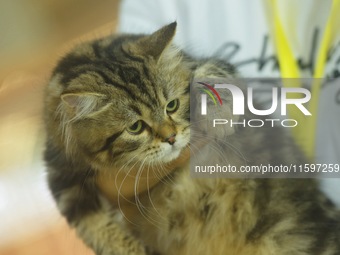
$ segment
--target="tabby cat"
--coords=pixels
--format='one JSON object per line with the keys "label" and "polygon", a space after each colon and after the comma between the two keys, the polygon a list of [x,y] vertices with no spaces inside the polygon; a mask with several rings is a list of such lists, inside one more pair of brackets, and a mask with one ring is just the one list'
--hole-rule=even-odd
{"label": "tabby cat", "polygon": [[[149,35],[126,35],[112,36],[79,45],[59,62],[53,73],[46,91],[45,104],[45,120],[47,131],[45,158],[47,166],[49,186],[60,211],[82,239],[98,255],[135,255],[150,254],[173,255],[193,254],[204,255],[208,254],[219,255],[231,254],[242,255],[279,254],[340,254],[340,235],[339,214],[328,199],[320,192],[317,183],[312,179],[190,178],[188,159],[179,165],[170,166],[187,148],[195,145],[189,143],[191,132],[189,104],[190,85],[193,80],[227,79],[236,75],[233,67],[217,59],[195,59],[179,50],[171,43],[176,29],[176,23],[172,23]],[[234,145],[224,148],[229,162],[241,165],[246,157],[250,164],[268,163],[277,164],[299,163],[306,162],[289,137],[282,133],[273,135],[270,129],[239,128],[222,131],[219,137]],[[132,199],[121,197],[120,201],[110,202],[98,186],[98,177],[103,173],[114,177],[119,173],[128,176],[136,174],[136,182],[132,184],[135,194]],[[147,178],[147,190],[139,193],[138,184]],[[213,153],[202,144],[199,150],[209,157]],[[158,178],[152,185],[148,174]],[[223,105],[227,112],[230,102]],[[112,186],[123,184],[112,181]]]}

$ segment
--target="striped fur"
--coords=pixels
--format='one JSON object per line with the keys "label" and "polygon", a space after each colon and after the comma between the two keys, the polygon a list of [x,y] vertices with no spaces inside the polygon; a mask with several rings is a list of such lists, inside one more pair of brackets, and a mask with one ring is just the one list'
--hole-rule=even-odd
{"label": "striped fur", "polygon": [[[181,151],[188,146],[190,135],[189,100],[189,84],[194,79],[231,78],[235,71],[232,66],[215,59],[205,59],[195,60],[173,46],[171,42],[177,24],[173,23],[149,35],[128,35],[112,36],[80,45],[62,59],[56,67],[46,90],[45,105],[45,119],[47,134],[45,157],[50,188],[60,211],[86,244],[94,250],[97,255],[190,254],[238,254],[242,255],[275,254],[340,254],[339,235],[339,214],[319,190],[316,182],[311,180],[259,179],[246,180],[232,179],[193,179],[189,176],[187,163],[163,179],[154,187],[144,194],[140,194],[128,208],[120,208],[116,205],[111,205],[98,189],[96,178],[101,172],[116,169],[113,176],[119,172],[129,175],[136,166],[158,167],[159,175],[164,169],[164,164],[180,156]],[[273,135],[269,130],[255,129],[225,130],[217,135],[226,138],[252,162],[295,163],[305,162],[303,157],[288,137]],[[240,156],[229,148],[224,148],[231,162],[241,164]],[[178,106],[174,112],[167,111],[167,104],[177,99]],[[230,104],[225,104],[224,112],[230,112]],[[210,151],[206,151],[207,158],[213,155]]]}

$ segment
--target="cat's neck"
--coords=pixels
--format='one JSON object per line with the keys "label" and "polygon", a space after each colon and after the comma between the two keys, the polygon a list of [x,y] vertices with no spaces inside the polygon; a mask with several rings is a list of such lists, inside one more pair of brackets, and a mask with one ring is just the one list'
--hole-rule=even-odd
{"label": "cat's neck", "polygon": [[178,158],[170,162],[163,165],[161,169],[156,165],[153,167],[148,166],[142,167],[138,166],[134,166],[130,169],[121,169],[118,167],[115,169],[106,169],[99,171],[96,181],[97,185],[104,196],[110,200],[114,204],[134,201],[134,197],[145,192],[153,187],[160,182],[163,178],[182,166],[186,165],[190,157],[190,149],[188,147],[183,150]]}

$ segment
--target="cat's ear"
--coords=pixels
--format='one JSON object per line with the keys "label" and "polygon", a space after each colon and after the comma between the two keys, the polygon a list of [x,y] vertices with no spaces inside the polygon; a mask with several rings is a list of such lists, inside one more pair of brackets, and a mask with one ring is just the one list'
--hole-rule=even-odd
{"label": "cat's ear", "polygon": [[80,118],[90,114],[97,111],[101,108],[102,108],[104,104],[103,103],[105,97],[103,95],[94,93],[86,92],[81,92],[77,93],[66,93],[61,95],[61,98],[63,105],[67,107],[70,111],[74,113],[73,117]]}
{"label": "cat's ear", "polygon": [[176,21],[172,23],[167,25],[158,30],[152,34],[141,38],[132,44],[130,46],[130,50],[134,53],[138,55],[146,56],[150,56],[154,58],[156,60],[158,60],[162,53],[170,43],[175,35],[177,25]]}

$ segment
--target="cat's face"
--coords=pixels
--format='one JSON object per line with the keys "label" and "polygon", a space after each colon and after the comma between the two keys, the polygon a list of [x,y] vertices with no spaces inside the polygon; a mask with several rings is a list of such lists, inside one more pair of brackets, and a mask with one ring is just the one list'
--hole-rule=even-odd
{"label": "cat's face", "polygon": [[170,25],[149,36],[127,36],[107,39],[83,45],[61,61],[49,86],[50,95],[55,95],[57,100],[60,128],[65,146],[71,154],[76,150],[75,155],[80,155],[97,167],[141,163],[150,164],[165,163],[177,158],[182,150],[188,145],[190,136],[189,117],[189,91],[190,73],[189,69],[181,64],[181,59],[178,53],[168,46],[173,36],[175,29],[175,25]]}

